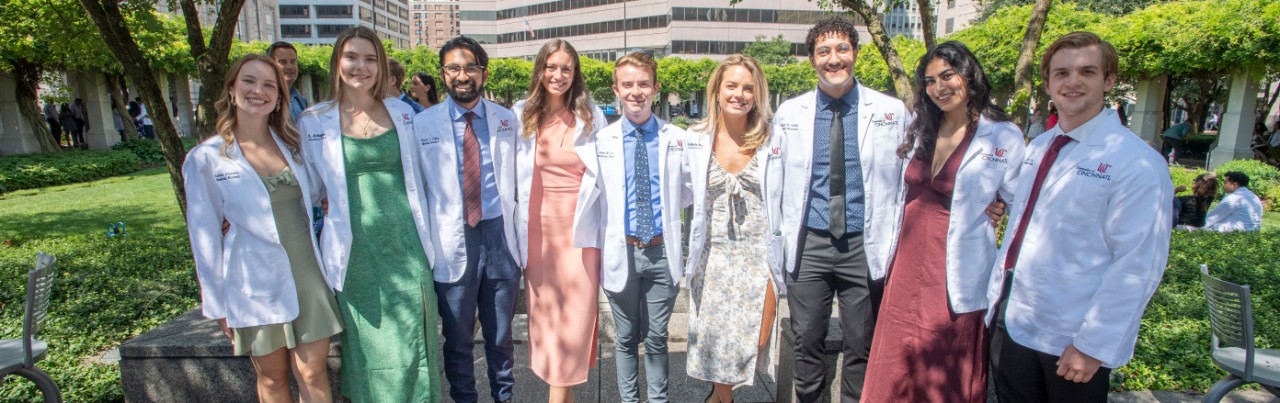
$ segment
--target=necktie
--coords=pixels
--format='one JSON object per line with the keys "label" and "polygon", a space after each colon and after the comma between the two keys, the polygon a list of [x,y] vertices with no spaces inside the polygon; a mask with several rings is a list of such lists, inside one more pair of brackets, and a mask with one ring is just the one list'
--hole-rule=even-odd
{"label": "necktie", "polygon": [[1043,183],[1048,173],[1059,154],[1060,150],[1073,139],[1063,134],[1056,137],[1042,158],[1035,177],[1027,200],[1026,209],[1022,214],[1015,232],[1010,242],[1004,266],[1005,270],[1013,268],[1017,260],[1024,235],[1039,195]]}
{"label": "necktie", "polygon": [[635,146],[634,162],[635,168],[634,176],[636,192],[636,209],[637,215],[636,238],[647,244],[654,235],[653,223],[654,211],[653,213],[650,181],[651,177],[647,149],[645,142],[645,134],[642,129],[636,128],[635,133],[637,140]]}
{"label": "necktie", "polygon": [[832,112],[832,120],[830,128],[830,163],[829,184],[830,188],[829,203],[829,231],[834,238],[842,238],[845,234],[847,225],[845,211],[846,204],[844,138],[843,118],[844,102],[840,99],[835,99],[829,104],[829,108]]}
{"label": "necktie", "polygon": [[471,227],[475,227],[482,218],[480,171],[480,159],[479,142],[473,128],[472,122],[475,117],[475,113],[470,111],[463,114],[466,121],[464,132],[463,143],[463,182],[464,204],[467,224]]}

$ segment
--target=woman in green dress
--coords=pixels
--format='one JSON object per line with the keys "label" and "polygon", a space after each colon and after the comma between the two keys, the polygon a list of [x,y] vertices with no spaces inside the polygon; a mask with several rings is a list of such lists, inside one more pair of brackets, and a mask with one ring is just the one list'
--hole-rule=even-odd
{"label": "woman in green dress", "polygon": [[318,197],[317,182],[300,157],[300,136],[290,123],[284,77],[273,60],[261,55],[247,55],[234,64],[226,77],[224,90],[215,105],[218,112],[216,134],[193,148],[183,165],[184,183],[189,203],[187,220],[205,316],[217,320],[224,333],[231,339],[235,355],[249,355],[255,369],[258,397],[263,402],[293,402],[288,375],[295,372],[301,403],[333,401],[327,367],[330,337],[342,331],[337,305],[321,270],[309,212]]}
{"label": "woman in green dress", "polygon": [[386,54],[376,33],[367,27],[353,27],[339,34],[330,63],[331,98],[306,110],[299,118],[307,160],[321,180],[328,206],[320,239],[323,268],[334,281],[333,285],[346,328],[342,339],[341,394],[354,402],[438,402],[441,396],[436,299],[426,250],[431,250],[427,218],[423,211],[425,200],[413,142],[412,111],[397,98],[385,98],[389,85]]}

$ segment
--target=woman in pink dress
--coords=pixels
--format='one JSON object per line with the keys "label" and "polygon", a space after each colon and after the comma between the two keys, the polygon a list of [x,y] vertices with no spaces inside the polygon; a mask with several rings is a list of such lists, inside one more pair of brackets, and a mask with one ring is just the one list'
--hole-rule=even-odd
{"label": "woman in pink dress", "polygon": [[906,142],[897,150],[900,158],[910,158],[904,176],[906,198],[897,250],[888,272],[864,384],[863,402],[986,402],[988,353],[983,318],[987,305],[987,284],[996,255],[995,231],[985,211],[998,194],[1009,201],[1014,193],[1025,147],[1021,132],[990,100],[990,86],[977,60],[962,43],[951,41],[936,46],[921,58],[915,76],[917,92],[914,109],[918,115],[909,128]]}
{"label": "woman in pink dress", "polygon": [[522,123],[515,159],[520,220],[516,224],[526,284],[531,371],[550,385],[549,402],[573,402],[572,386],[587,382],[589,369],[595,366],[600,263],[594,205],[583,200],[595,184],[598,167],[585,165],[578,155],[594,153],[593,134],[608,124],[603,113],[592,104],[586,90],[577,52],[568,42],[556,38],[543,45],[535,61],[528,99],[518,102],[513,108]]}

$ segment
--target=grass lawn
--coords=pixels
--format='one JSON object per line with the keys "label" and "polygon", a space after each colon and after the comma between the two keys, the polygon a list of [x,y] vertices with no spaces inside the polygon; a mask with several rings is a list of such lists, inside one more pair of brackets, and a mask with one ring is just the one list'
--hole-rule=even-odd
{"label": "grass lawn", "polygon": [[1280,231],[1280,212],[1266,212],[1263,217],[1262,230],[1265,232]]}
{"label": "grass lawn", "polygon": [[[49,344],[50,354],[39,366],[52,374],[67,402],[123,401],[117,365],[99,363],[97,357],[126,339],[148,330],[197,305],[198,287],[194,277],[184,223],[173,194],[167,172],[162,168],[92,182],[14,192],[0,196],[0,338],[20,338],[26,272],[32,268],[37,250],[58,256],[58,272],[46,327],[40,336]],[[10,377],[0,384],[0,401],[36,401],[39,395],[33,384],[21,377]],[[104,235],[108,224],[124,221],[128,235],[111,239]]]}

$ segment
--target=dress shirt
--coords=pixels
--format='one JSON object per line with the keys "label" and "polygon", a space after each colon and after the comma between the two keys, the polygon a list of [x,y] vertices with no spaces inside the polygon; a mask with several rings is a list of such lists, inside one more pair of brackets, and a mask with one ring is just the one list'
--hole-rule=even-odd
{"label": "dress shirt", "polygon": [[290,88],[290,107],[291,117],[296,123],[299,115],[309,106],[307,101],[296,88]]}
{"label": "dress shirt", "polygon": [[[663,234],[662,218],[664,214],[661,205],[661,194],[658,133],[659,126],[655,117],[651,116],[641,127],[645,134],[644,143],[647,148],[647,154],[649,161],[650,188],[653,217],[653,236]],[[622,121],[622,129],[624,148],[624,160],[626,175],[626,191],[627,201],[626,220],[627,224],[626,235],[635,236],[637,227],[635,217],[637,213],[636,206],[635,167],[635,149],[637,142],[636,126],[624,117]]]}
{"label": "dress shirt", "polygon": [[487,125],[487,115],[485,109],[485,102],[477,102],[473,109],[467,110],[454,102],[447,102],[455,136],[455,146],[458,157],[457,171],[461,188],[466,186],[460,183],[463,177],[464,152],[463,147],[466,122],[464,114],[469,111],[476,114],[471,123],[480,147],[481,191],[482,219],[489,219],[499,217],[502,213],[493,164],[492,154],[490,150],[490,135]]}
{"label": "dress shirt", "polygon": [[[834,115],[829,106],[835,99],[821,91],[817,91],[817,102],[813,137],[814,151],[812,159],[812,172],[806,226],[818,230],[829,230],[830,168],[831,151],[830,144],[830,129]],[[845,210],[846,234],[859,233],[863,232],[865,208],[865,198],[860,158],[858,134],[858,91],[856,87],[841,97],[845,104],[842,121],[844,130],[845,180],[846,206]]]}
{"label": "dress shirt", "polygon": [[1260,198],[1246,187],[1241,187],[1225,196],[1208,214],[1205,221],[1205,228],[1214,231],[1224,232],[1241,231],[1259,231],[1261,227],[1262,213],[1263,209]]}

